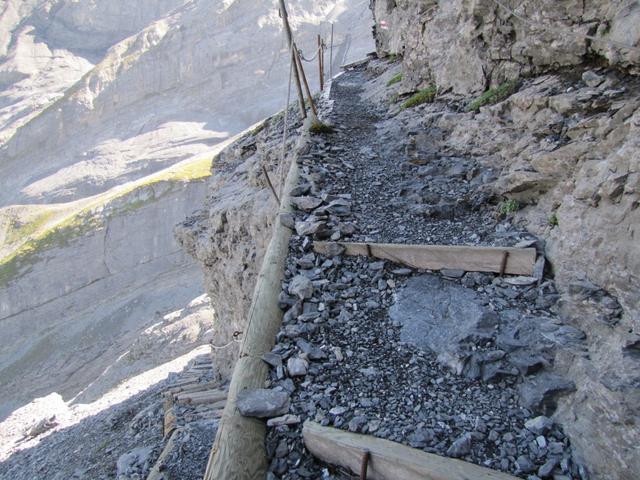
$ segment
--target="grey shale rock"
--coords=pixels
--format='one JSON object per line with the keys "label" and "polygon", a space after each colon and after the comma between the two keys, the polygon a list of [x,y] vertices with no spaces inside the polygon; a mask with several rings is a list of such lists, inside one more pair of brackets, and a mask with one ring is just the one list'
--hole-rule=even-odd
{"label": "grey shale rock", "polygon": [[296,275],[291,281],[288,288],[289,293],[296,296],[302,300],[311,298],[313,294],[313,285],[311,281],[306,276],[300,275]]}
{"label": "grey shale rock", "polygon": [[553,420],[545,416],[539,416],[525,422],[525,428],[533,433],[537,435],[545,434],[550,431],[554,424]]}
{"label": "grey shale rock", "polygon": [[309,363],[305,360],[301,358],[297,357],[293,357],[288,359],[287,364],[287,370],[290,376],[295,377],[304,376],[307,374]]}
{"label": "grey shale rock", "polygon": [[289,409],[289,395],[287,392],[271,389],[246,389],[239,392],[236,401],[238,410],[240,411],[241,415],[249,417],[266,418],[278,417],[287,413]]}
{"label": "grey shale rock", "polygon": [[465,433],[455,440],[448,449],[446,453],[449,456],[457,458],[463,457],[471,452],[472,437],[470,433]]}

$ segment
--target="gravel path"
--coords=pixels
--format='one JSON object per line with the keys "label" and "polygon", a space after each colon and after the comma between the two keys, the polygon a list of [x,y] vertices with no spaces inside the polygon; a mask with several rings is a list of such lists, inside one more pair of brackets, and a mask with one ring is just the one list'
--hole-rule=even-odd
{"label": "gravel path", "polygon": [[[337,127],[335,134],[315,138],[310,151],[302,159],[302,180],[294,192],[295,224],[280,301],[286,316],[269,360],[273,366],[268,386],[291,394],[291,413],[299,416],[300,424],[270,428],[266,448],[271,459],[270,478],[349,478],[347,474],[317,462],[305,449],[300,435],[304,420],[393,440],[433,453],[459,458],[527,478],[579,478],[585,471],[572,460],[570,443],[559,426],[539,413],[552,414],[556,394],[572,389],[572,385],[548,371],[556,348],[579,348],[582,332],[566,329],[552,312],[557,296],[553,282],[547,278],[515,285],[489,274],[454,272],[423,272],[375,259],[337,255],[327,257],[313,253],[312,240],[340,239],[412,243],[516,245],[519,241],[534,245],[537,240],[499,217],[482,188],[483,179],[492,174],[471,159],[450,158],[429,150],[431,132],[420,128],[420,109],[395,117],[359,97],[374,77],[365,67],[347,72],[333,83],[331,98],[333,105],[328,120]],[[424,307],[438,322],[460,305],[462,316],[478,314],[475,322],[451,318],[429,333],[420,322]],[[439,295],[448,295],[445,308],[437,306]],[[416,310],[417,326],[405,319]],[[408,334],[412,328],[420,334],[415,338]]]}

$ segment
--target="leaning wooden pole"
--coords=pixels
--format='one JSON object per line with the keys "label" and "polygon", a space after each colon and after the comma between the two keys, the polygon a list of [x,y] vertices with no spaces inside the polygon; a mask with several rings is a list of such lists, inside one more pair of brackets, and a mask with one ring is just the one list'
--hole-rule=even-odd
{"label": "leaning wooden pole", "polygon": [[[282,312],[278,305],[278,297],[280,292],[291,231],[280,222],[280,215],[291,211],[290,200],[290,193],[298,180],[298,167],[296,158],[292,158],[280,206],[280,213],[276,219],[271,240],[267,249],[254,291],[243,342],[240,348],[239,358],[235,366],[228,393],[227,402],[219,424],[216,437],[204,477],[205,480],[248,480],[265,478],[268,464],[264,443],[266,432],[265,422],[255,418],[243,417],[237,409],[236,400],[239,392],[246,389],[262,388],[267,377],[268,367],[261,357],[272,349],[282,321]],[[302,137],[301,142],[306,141],[306,137]]]}
{"label": "leaning wooden pole", "polygon": [[319,78],[320,82],[320,90],[324,92],[324,85],[323,62],[323,53],[322,42],[320,34],[317,35],[318,57]]}
{"label": "leaning wooden pole", "polygon": [[330,78],[333,79],[333,56],[334,36],[334,25],[332,22],[331,26],[331,30],[330,49]]}
{"label": "leaning wooden pole", "polygon": [[294,76],[302,118],[306,118],[306,108],[300,78],[300,74],[295,59],[297,55],[294,48],[293,36],[289,22],[287,9],[284,0],[279,0],[280,6],[280,11],[286,36],[287,36],[288,46],[292,54],[292,58],[294,66]]}
{"label": "leaning wooden pole", "polygon": [[317,121],[317,110],[310,89],[303,67],[299,52],[294,42],[294,48],[296,55],[296,59],[297,63],[302,79],[304,85],[308,100],[310,104],[313,115],[312,119]]}

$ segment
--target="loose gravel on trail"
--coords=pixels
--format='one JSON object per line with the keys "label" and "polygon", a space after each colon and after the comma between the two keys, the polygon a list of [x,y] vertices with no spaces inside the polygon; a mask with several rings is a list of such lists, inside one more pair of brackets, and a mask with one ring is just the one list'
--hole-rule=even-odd
{"label": "loose gravel on trail", "polygon": [[[301,181],[293,192],[295,213],[284,221],[294,227],[280,300],[285,316],[273,350],[265,359],[272,367],[267,387],[291,394],[290,414],[298,415],[300,423],[269,428],[267,450],[270,460],[269,479],[349,478],[347,472],[317,462],[304,447],[301,435],[304,420],[396,441],[432,453],[461,459],[527,478],[580,478],[582,470],[572,457],[569,438],[545,414],[552,414],[555,396],[572,389],[572,384],[548,371],[556,348],[580,348],[581,332],[563,325],[552,311],[558,295],[551,279],[543,278],[512,281],[488,274],[451,271],[425,272],[373,258],[344,256],[339,248],[328,257],[313,252],[313,240],[337,240],[404,243],[487,245],[535,245],[537,240],[500,217],[481,186],[492,173],[471,159],[446,157],[442,150],[430,149],[430,133],[421,126],[420,111],[393,117],[382,106],[362,101],[361,93],[375,78],[366,66],[343,73],[332,85],[330,110],[324,120],[337,127],[334,134],[313,137],[310,151],[299,159],[302,169]],[[406,332],[420,331],[422,316],[410,314],[422,297],[435,322],[448,318],[436,335],[420,341]],[[471,322],[446,317],[457,302],[475,312],[477,319]],[[444,307],[428,303],[436,291],[447,295]]]}

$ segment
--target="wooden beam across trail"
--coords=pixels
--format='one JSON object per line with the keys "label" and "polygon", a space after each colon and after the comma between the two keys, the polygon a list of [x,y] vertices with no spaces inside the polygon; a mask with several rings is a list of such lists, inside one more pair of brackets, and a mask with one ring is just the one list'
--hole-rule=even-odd
{"label": "wooden beam across trail", "polygon": [[323,426],[310,421],[304,423],[303,434],[305,446],[313,455],[327,463],[344,467],[355,473],[360,472],[365,452],[369,452],[366,478],[376,480],[516,480],[516,477],[463,461],[435,455],[394,442],[367,435],[358,434]]}
{"label": "wooden beam across trail", "polygon": [[432,270],[451,269],[460,269],[466,271],[488,272],[532,276],[536,259],[536,250],[532,248],[488,247],[390,244],[369,243],[331,242],[314,242],[314,248],[317,253],[326,254],[335,250],[335,245],[343,246],[345,254],[350,255],[370,256],[403,264],[418,269]]}

